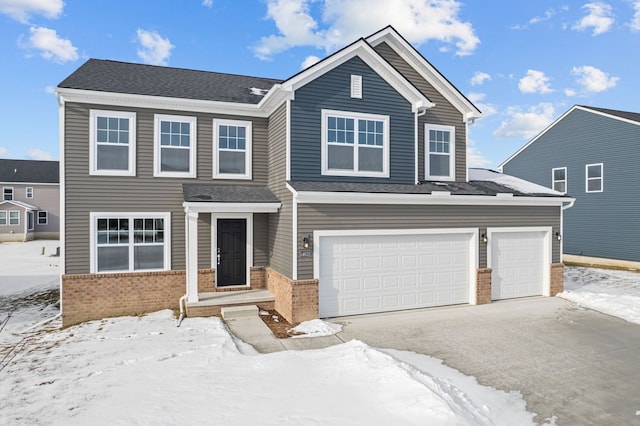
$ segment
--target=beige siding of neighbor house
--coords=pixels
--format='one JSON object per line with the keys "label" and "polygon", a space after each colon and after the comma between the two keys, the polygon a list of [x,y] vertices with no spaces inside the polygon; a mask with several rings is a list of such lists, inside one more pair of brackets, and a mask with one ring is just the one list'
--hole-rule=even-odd
{"label": "beige siding of neighbor house", "polygon": [[[300,242],[304,236],[319,230],[364,230],[462,228],[479,228],[479,233],[486,232],[486,227],[518,227],[549,226],[556,230],[560,230],[560,207],[502,206],[466,206],[372,205],[321,204],[299,204],[298,209],[298,235]],[[313,279],[313,257],[298,258],[298,279]],[[487,245],[479,241],[479,268],[487,268]],[[560,243],[553,238],[552,247],[552,263],[560,262]]]}
{"label": "beige siding of neighbor house", "polygon": [[[267,169],[268,148],[267,143],[268,119],[161,110],[115,107],[74,103],[66,103],[65,108],[65,135],[64,162],[66,231],[65,246],[65,274],[89,273],[90,264],[89,229],[89,212],[171,212],[171,270],[185,270],[185,235],[182,184],[202,183],[256,185],[267,186]],[[93,176],[89,174],[89,115],[91,109],[135,112],[137,128],[136,135],[136,176]],[[154,141],[154,114],[165,114],[197,117],[197,178],[153,177]],[[212,167],[213,145],[213,118],[252,121],[252,180],[214,180]],[[199,218],[198,262],[201,269],[211,267],[211,220],[209,214],[202,214]],[[267,229],[254,226],[254,240],[263,242],[266,238]],[[260,252],[254,254],[255,259],[264,259],[264,255]]]}
{"label": "beige siding of neighbor house", "polygon": [[292,227],[292,194],[286,187],[286,147],[287,103],[281,106],[270,116],[269,123],[269,185],[274,194],[280,199],[282,205],[278,213],[269,215],[269,264],[273,269],[292,279],[293,272],[292,243],[293,234]]}
{"label": "beige siding of neighbor house", "polygon": [[[34,230],[29,232],[34,234],[33,238],[55,239],[59,238],[60,216],[60,207],[59,184],[28,183],[0,182],[0,188],[5,187],[12,187],[14,190],[14,201],[20,201],[36,207],[41,211],[47,211],[48,217],[47,225],[38,225],[37,216],[37,212],[34,212]],[[33,188],[33,198],[26,198],[26,187]],[[5,233],[10,230],[0,225],[0,234]],[[24,222],[24,214],[21,215],[21,226]],[[0,210],[4,210],[7,208],[0,205]],[[15,206],[10,208],[12,210]]]}
{"label": "beige siding of neighbor house", "polygon": [[418,118],[418,180],[425,180],[425,124],[446,125],[455,127],[455,181],[466,181],[466,152],[467,132],[462,113],[458,110],[434,87],[430,84],[387,44],[383,42],[376,46],[375,50],[401,73],[426,96],[432,102],[437,105],[427,110],[426,114]]}

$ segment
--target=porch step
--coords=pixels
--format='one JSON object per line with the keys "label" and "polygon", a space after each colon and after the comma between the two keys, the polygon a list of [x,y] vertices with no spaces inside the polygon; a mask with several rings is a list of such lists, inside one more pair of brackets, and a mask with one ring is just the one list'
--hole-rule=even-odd
{"label": "porch step", "polygon": [[221,315],[224,320],[238,319],[240,318],[257,317],[259,310],[256,305],[247,305],[243,306],[239,306],[221,307]]}
{"label": "porch step", "polygon": [[255,290],[232,291],[220,292],[198,293],[199,302],[187,302],[187,307],[223,306],[240,305],[247,305],[258,304],[262,302],[275,302],[275,296],[265,289],[259,289]]}

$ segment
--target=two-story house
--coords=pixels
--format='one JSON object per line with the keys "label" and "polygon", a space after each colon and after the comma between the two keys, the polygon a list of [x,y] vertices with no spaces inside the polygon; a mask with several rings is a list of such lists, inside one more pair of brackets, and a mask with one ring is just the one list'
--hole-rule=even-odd
{"label": "two-story house", "polygon": [[560,116],[551,124],[500,165],[504,172],[571,195],[576,201],[575,206],[568,211],[564,217],[565,227],[563,245],[564,252],[570,261],[585,264],[611,265],[636,267],[640,261],[640,229],[637,210],[640,191],[633,183],[640,181],[640,170],[636,164],[640,151],[640,113],[585,106],[575,105]]}
{"label": "two-story house", "polygon": [[58,239],[60,222],[60,202],[59,163],[55,161],[0,159],[0,187],[2,187],[2,199],[0,199],[0,242],[9,241],[19,242],[37,239]]}
{"label": "two-story house", "polygon": [[390,26],[346,47],[284,81],[278,80],[91,59],[58,85],[62,142],[64,224],[62,294],[63,323],[67,325],[90,319],[174,307],[185,308],[187,315],[215,315],[222,305],[248,303],[274,308],[292,323],[317,318],[455,304],[476,304],[498,299],[536,295],[553,295],[563,288],[560,242],[562,207],[571,200],[561,194],[488,171],[466,169],[467,126],[482,113]]}

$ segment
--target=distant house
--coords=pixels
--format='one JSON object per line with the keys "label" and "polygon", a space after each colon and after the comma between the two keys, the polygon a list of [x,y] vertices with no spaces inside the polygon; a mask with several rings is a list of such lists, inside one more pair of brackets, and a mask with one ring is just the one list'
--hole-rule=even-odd
{"label": "distant house", "polygon": [[563,248],[565,254],[571,255],[640,262],[640,185],[640,169],[638,162],[640,155],[640,113],[575,105],[513,155],[499,166],[504,172],[571,195],[576,199],[575,206],[564,213]]}
{"label": "distant house", "polygon": [[64,208],[62,300],[64,326],[90,319],[178,307],[181,300],[188,316],[218,314],[222,304],[248,303],[274,308],[290,321],[457,304],[479,304],[507,298],[555,294],[563,289],[560,245],[554,235],[560,231],[561,208],[572,199],[537,186],[521,192],[499,173],[467,171],[467,127],[482,113],[397,32],[389,26],[355,42],[286,80],[281,80],[91,59],[57,86],[61,118]]}
{"label": "distant house", "polygon": [[0,241],[26,241],[36,239],[59,239],[60,219],[59,163],[55,161],[44,161],[0,159],[0,187],[2,187],[2,198],[0,202]]}

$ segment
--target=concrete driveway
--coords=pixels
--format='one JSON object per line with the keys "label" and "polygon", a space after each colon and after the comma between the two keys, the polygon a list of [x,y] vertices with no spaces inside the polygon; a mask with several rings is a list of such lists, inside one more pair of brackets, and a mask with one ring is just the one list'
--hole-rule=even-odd
{"label": "concrete driveway", "polygon": [[621,425],[640,424],[640,326],[593,311],[580,308],[568,301],[555,297],[551,298],[530,298],[496,302],[489,305],[439,308],[339,318],[333,321],[344,325],[343,331],[337,335],[342,341],[357,339],[375,347],[412,351],[442,359],[445,364],[477,379],[479,383],[501,390],[521,392],[530,411],[538,413],[535,421],[540,423],[552,416],[557,416],[557,425]]}

